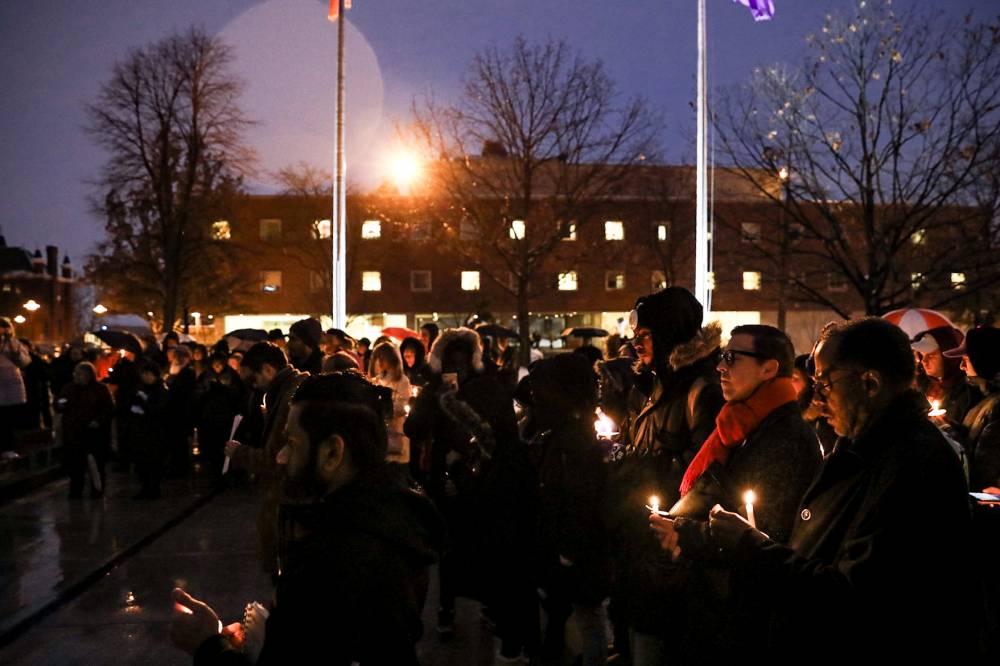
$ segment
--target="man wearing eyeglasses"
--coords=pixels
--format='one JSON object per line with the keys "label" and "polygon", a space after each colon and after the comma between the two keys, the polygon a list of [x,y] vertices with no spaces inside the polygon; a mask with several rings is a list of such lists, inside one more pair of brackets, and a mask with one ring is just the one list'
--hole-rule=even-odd
{"label": "man wearing eyeglasses", "polygon": [[[801,416],[793,383],[794,349],[789,337],[779,329],[764,325],[747,325],[735,327],[717,365],[725,404],[716,419],[716,427],[686,470],[680,489],[684,498],[670,512],[696,519],[689,526],[706,531],[709,507],[717,503],[732,511],[742,506],[744,493],[751,490],[755,496],[755,519],[757,528],[779,543],[787,543],[799,503],[821,463],[822,453],[815,432]],[[767,631],[767,614],[752,593],[753,586],[730,575],[724,563],[716,562],[716,553],[704,546],[711,538],[697,538],[701,552],[694,557],[703,565],[692,569],[686,592],[698,602],[691,605],[686,646],[697,646],[690,659],[705,663],[718,663],[745,656],[751,646],[760,645],[759,636]]]}
{"label": "man wearing eyeglasses", "polygon": [[[801,501],[788,546],[751,527],[740,515],[715,506],[710,516],[708,533],[721,556],[743,576],[756,582],[759,598],[771,603],[770,632],[759,638],[773,661],[836,662],[863,656],[871,662],[967,663],[975,645],[975,630],[984,614],[975,576],[970,572],[970,516],[966,485],[959,459],[927,415],[929,406],[925,398],[910,387],[916,367],[906,334],[885,320],[869,318],[839,324],[824,332],[815,354],[817,397],[840,439]],[[683,558],[686,526],[655,516],[649,519],[664,549]]]}

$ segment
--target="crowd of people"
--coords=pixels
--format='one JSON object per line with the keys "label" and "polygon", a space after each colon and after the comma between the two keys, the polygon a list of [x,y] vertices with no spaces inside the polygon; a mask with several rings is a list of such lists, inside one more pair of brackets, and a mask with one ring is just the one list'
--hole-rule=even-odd
{"label": "crowd of people", "polygon": [[[117,430],[117,464],[135,465],[145,499],[158,496],[160,477],[190,471],[193,431],[203,462],[220,479],[228,466],[259,484],[259,563],[275,583],[273,604],[225,627],[210,606],[183,590],[174,590],[173,640],[203,664],[305,662],[414,664],[425,603],[437,606],[437,638],[447,640],[456,634],[456,598],[476,598],[499,640],[497,663],[563,663],[568,623],[574,622],[579,663],[688,664],[747,658],[831,662],[865,655],[960,662],[998,653],[997,507],[1000,500],[1000,330],[983,325],[965,332],[945,325],[911,337],[884,319],[868,318],[828,324],[811,349],[797,355],[787,334],[768,325],[744,325],[724,332],[687,290],[673,287],[639,298],[630,317],[631,339],[542,356],[464,328],[424,327],[420,338],[359,340],[307,318],[238,352],[221,341],[209,349],[168,335],[161,345],[123,352],[102,383],[98,365],[67,349],[72,379],[57,391],[73,497],[79,496],[89,466],[93,493],[100,494],[112,428]],[[24,349],[5,340],[0,368],[28,366]],[[430,566],[438,568],[437,597],[428,599]]]}

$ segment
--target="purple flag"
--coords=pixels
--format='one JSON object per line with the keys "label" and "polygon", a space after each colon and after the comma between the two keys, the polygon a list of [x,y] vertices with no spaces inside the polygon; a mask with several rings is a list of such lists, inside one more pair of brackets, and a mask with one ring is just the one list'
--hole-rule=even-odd
{"label": "purple flag", "polygon": [[770,20],[774,15],[774,8],[772,0],[732,0],[749,8],[755,21],[763,21]]}

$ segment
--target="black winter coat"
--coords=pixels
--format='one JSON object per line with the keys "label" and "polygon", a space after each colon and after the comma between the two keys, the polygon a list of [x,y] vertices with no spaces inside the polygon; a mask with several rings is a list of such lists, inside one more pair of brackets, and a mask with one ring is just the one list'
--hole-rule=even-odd
{"label": "black winter coat", "polygon": [[898,397],[865,433],[852,442],[841,438],[803,498],[788,546],[749,531],[733,553],[741,573],[757,584],[759,597],[773,600],[772,628],[768,648],[769,657],[783,663],[810,661],[833,662],[865,656],[870,662],[968,663],[968,652],[974,643],[967,617],[979,614],[978,583],[967,565],[971,522],[966,486],[960,461],[937,428],[927,420],[928,402],[919,394],[911,390]]}
{"label": "black winter coat", "polygon": [[[426,594],[429,568],[441,546],[443,524],[429,501],[421,495],[397,486],[380,474],[352,481],[314,506],[295,511],[298,524],[310,533],[290,547],[277,583],[275,607],[267,619],[264,645],[256,665],[321,663],[335,665],[414,665],[418,663],[414,647],[422,634],[421,613]],[[228,648],[226,640],[215,636],[204,643],[195,654],[195,665],[248,663],[243,655]]]}

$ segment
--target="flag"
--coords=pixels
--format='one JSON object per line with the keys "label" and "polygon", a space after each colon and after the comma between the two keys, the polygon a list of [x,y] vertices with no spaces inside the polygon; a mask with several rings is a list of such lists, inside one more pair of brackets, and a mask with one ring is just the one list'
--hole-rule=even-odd
{"label": "flag", "polygon": [[[336,22],[339,14],[339,0],[330,0],[328,16],[328,20],[332,22]],[[351,0],[344,0],[345,11],[351,8]]]}
{"label": "flag", "polygon": [[774,6],[772,0],[732,0],[749,8],[755,21],[763,21],[770,20],[774,15]]}

